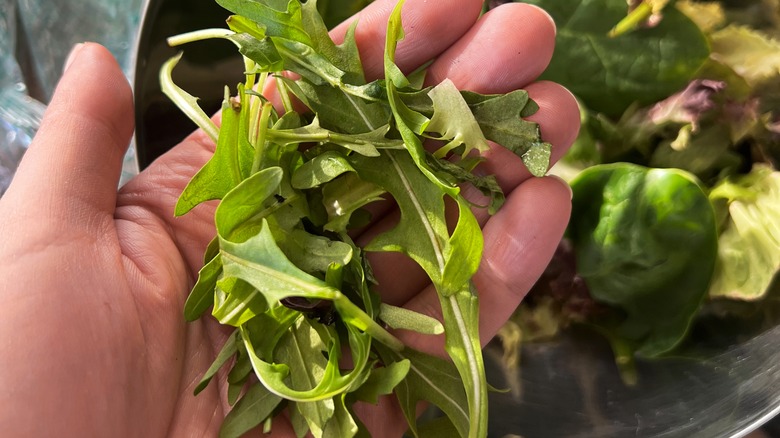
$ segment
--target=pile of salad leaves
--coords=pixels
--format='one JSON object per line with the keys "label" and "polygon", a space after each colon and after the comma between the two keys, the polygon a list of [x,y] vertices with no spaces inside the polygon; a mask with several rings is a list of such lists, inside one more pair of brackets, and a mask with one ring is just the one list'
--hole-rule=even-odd
{"label": "pile of salad leaves", "polygon": [[[223,366],[228,367],[228,401],[233,407],[222,425],[220,436],[238,436],[262,423],[269,431],[275,416],[285,410],[297,436],[350,437],[367,433],[352,409],[356,402],[376,403],[379,396],[395,392],[413,435],[439,433],[445,436],[483,437],[487,435],[487,387],[478,331],[478,296],[471,279],[479,266],[483,244],[481,229],[459,187],[471,183],[489,196],[488,212],[495,213],[505,198],[494,177],[471,173],[491,139],[514,151],[534,175],[543,175],[549,167],[550,145],[540,140],[539,126],[522,119],[539,109],[522,89],[498,96],[459,91],[450,80],[422,89],[423,70],[408,77],[394,64],[396,45],[403,36],[400,0],[388,20],[384,78],[367,83],[351,27],[342,45],[333,44],[315,0],[217,0],[218,4],[235,14],[227,18],[228,29],[206,29],[169,38],[171,46],[212,38],[229,39],[244,57],[246,81],[225,89],[220,128],[198,107],[197,99],[173,83],[172,71],[182,55],[169,59],[160,72],[162,90],[217,143],[215,153],[184,189],[174,209],[181,216],[205,201],[220,200],[215,212],[216,236],[206,251],[203,268],[184,308],[186,319],[213,318],[235,329],[194,392],[200,392]],[[426,272],[439,295],[444,321],[382,303],[374,287],[376,282],[366,252],[404,252]],[[380,200],[393,201],[401,211],[398,223],[362,248],[352,240],[350,231],[366,225],[370,216],[366,206]],[[412,330],[432,336],[443,334],[450,361],[406,347],[390,330]],[[431,424],[417,427],[418,401],[436,405],[445,416]],[[277,87],[284,110],[278,109],[262,92],[271,81]],[[445,202],[457,208],[457,219],[447,220]],[[439,142],[432,148],[422,146],[427,139]],[[340,20],[339,15],[325,14],[331,22]]]}
{"label": "pile of salad leaves", "polygon": [[[559,28],[552,62],[541,78],[561,83],[576,95],[582,108],[582,129],[572,149],[553,170],[569,181],[573,189],[573,211],[567,233],[548,269],[502,332],[508,359],[516,360],[521,337],[525,342],[552,338],[569,326],[593,328],[609,339],[626,383],[636,381],[632,360],[660,358],[679,353],[700,321],[713,317],[758,319],[765,329],[778,322],[777,306],[780,296],[780,122],[780,0],[733,1],[651,0],[526,0],[548,11]],[[774,308],[771,318],[764,314]]]}

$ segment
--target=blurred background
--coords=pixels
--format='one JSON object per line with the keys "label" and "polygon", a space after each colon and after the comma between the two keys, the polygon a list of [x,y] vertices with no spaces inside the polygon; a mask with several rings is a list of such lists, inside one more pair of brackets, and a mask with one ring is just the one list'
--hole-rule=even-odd
{"label": "blurred background", "polygon": [[[81,42],[90,41],[101,43],[111,50],[129,77],[132,70],[135,44],[145,0],[0,0],[0,196],[5,191],[20,159],[40,123],[40,119],[61,74],[64,61],[73,45]],[[125,167],[125,179],[137,172],[133,149],[128,154]]]}

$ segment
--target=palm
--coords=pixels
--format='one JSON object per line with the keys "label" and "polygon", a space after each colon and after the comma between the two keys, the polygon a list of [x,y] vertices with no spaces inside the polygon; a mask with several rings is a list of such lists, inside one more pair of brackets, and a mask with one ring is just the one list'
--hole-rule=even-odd
{"label": "palm", "polygon": [[[31,376],[17,381],[0,381],[0,387],[23,388],[5,395],[17,408],[0,415],[0,428],[15,426],[26,435],[45,435],[44,431],[65,430],[75,436],[106,435],[119,429],[133,436],[215,435],[228,409],[220,377],[195,398],[191,393],[229,333],[209,317],[189,324],[183,320],[183,303],[202,263],[202,254],[214,234],[212,205],[202,205],[180,219],[172,215],[176,199],[194,173],[207,161],[215,146],[201,133],[194,133],[116,193],[105,188],[116,183],[118,164],[132,126],[126,120],[131,99],[118,69],[103,52],[92,50],[90,59],[73,65],[80,73],[66,73],[50,113],[7,195],[0,201],[0,235],[17,237],[0,247],[0,258],[18,261],[0,267],[0,298],[18,303],[11,311],[0,309],[0,322],[8,327],[30,327],[37,342],[10,341],[0,346],[4,376]],[[554,30],[544,13],[523,3],[506,5],[475,22],[482,0],[452,0],[460,13],[446,15],[447,2],[407,1],[403,21],[412,24],[398,50],[398,65],[409,71],[436,57],[427,77],[432,83],[449,76],[459,87],[485,93],[497,93],[525,87],[542,108],[533,118],[540,124],[545,139],[554,145],[554,160],[561,156],[576,135],[579,119],[576,105],[567,91],[551,83],[531,83],[544,69],[552,53]],[[568,194],[561,185],[547,178],[529,179],[517,157],[497,147],[490,152],[484,171],[496,174],[508,198],[502,212],[489,219],[481,212],[486,244],[484,260],[475,280],[481,291],[481,333],[485,343],[497,330],[545,266],[568,219]],[[436,315],[436,297],[424,275],[399,256],[382,254],[393,263],[373,263],[384,300]],[[362,16],[356,36],[368,77],[381,73],[383,36],[378,34],[395,2],[382,0],[372,3],[373,13]],[[400,436],[404,422],[398,409],[385,399],[379,408],[367,406],[360,415],[376,436]],[[375,223],[356,239],[362,243],[392,222],[393,211],[378,211]],[[439,339],[406,337],[416,348],[437,351]],[[85,84],[76,75],[100,77],[104,85]],[[42,174],[50,178],[52,186],[40,190]],[[334,30],[334,40],[342,39],[346,26]],[[62,144],[77,149],[61,154]],[[34,420],[43,415],[50,419],[45,424]],[[56,292],[23,294],[19,290]],[[75,107],[81,116],[68,118]],[[46,356],[47,363],[32,359]],[[275,423],[275,432],[286,425]]]}

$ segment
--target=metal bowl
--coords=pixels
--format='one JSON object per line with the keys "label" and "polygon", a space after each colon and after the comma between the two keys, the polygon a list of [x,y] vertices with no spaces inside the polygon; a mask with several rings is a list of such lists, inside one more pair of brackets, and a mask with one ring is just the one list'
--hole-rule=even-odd
{"label": "metal bowl", "polygon": [[[780,322],[761,320],[729,331],[729,337],[707,331],[708,321],[702,321],[697,330],[703,333],[701,342],[692,344],[684,356],[637,364],[638,383],[628,387],[621,380],[607,342],[584,331],[571,330],[552,342],[523,345],[521,365],[514,370],[503,366],[501,345],[495,340],[484,350],[489,382],[496,387],[510,388],[509,392],[492,394],[490,400],[490,437],[521,436],[526,438],[571,437],[741,437],[756,429],[780,412]],[[162,63],[177,52],[165,44],[165,38],[182,32],[209,27],[222,27],[229,13],[210,0],[151,0],[147,2],[137,45],[134,81],[137,129],[135,139],[140,169],[144,167],[196,128],[160,91],[158,73]],[[177,83],[200,99],[206,112],[218,110],[225,85],[241,82],[242,62],[231,43],[218,41],[192,44],[186,47],[184,57],[174,73]]]}

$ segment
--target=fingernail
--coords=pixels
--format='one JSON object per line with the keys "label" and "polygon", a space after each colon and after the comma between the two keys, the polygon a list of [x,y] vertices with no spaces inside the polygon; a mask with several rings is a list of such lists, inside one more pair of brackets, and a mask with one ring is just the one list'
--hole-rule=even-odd
{"label": "fingernail", "polygon": [[568,182],[561,177],[557,175],[552,174],[548,174],[547,176],[557,181],[562,185],[565,187],[569,194],[569,199],[572,200],[573,198],[573,192],[571,187]]}
{"label": "fingernail", "polygon": [[74,45],[68,55],[64,64],[63,73],[68,70],[68,69],[76,59],[79,53],[84,46],[83,42],[78,44]]}

